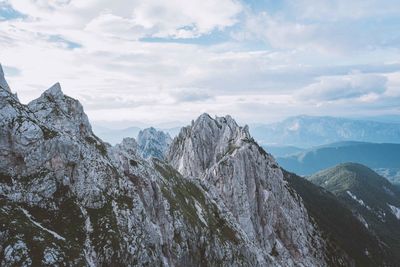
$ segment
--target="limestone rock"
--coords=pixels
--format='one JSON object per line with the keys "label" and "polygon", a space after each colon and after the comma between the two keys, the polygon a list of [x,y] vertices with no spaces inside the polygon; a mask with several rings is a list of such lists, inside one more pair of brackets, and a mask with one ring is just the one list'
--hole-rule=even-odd
{"label": "limestone rock", "polygon": [[160,159],[164,159],[165,154],[168,148],[172,141],[172,140],[169,134],[162,131],[159,131],[152,127],[140,131],[137,139],[139,151],[144,158],[148,158],[153,157]]}

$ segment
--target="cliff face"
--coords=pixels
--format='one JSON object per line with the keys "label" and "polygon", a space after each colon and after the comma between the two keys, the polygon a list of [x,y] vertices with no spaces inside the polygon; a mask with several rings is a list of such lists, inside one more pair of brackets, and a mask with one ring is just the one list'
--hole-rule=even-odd
{"label": "cliff face", "polygon": [[184,128],[168,149],[166,162],[157,158],[145,159],[135,140],[126,137],[121,144],[111,147],[95,136],[79,102],[63,94],[59,84],[55,84],[38,98],[27,105],[22,105],[5,84],[5,79],[1,76],[0,94],[0,261],[2,266],[66,265],[71,266],[129,266],[133,265],[170,266],[325,266],[324,245],[309,218],[300,197],[286,185],[281,172],[272,157],[261,149],[250,136],[246,127],[241,129],[231,117],[213,119],[204,114],[191,126]]}
{"label": "cliff face", "polygon": [[160,159],[164,159],[165,154],[168,148],[172,141],[172,140],[168,133],[164,133],[163,131],[159,131],[152,127],[140,131],[137,138],[138,146],[139,151],[143,158],[148,158],[152,157]]}
{"label": "cliff face", "polygon": [[207,189],[228,208],[234,217],[235,222],[239,224],[249,239],[267,254],[272,255],[275,263],[288,266],[298,264],[309,266],[325,265],[324,260],[324,243],[311,222],[301,199],[287,184],[280,169],[271,155],[267,153],[251,138],[247,127],[239,127],[230,116],[213,118],[203,113],[192,125],[182,129],[181,133],[174,140],[168,153],[167,160],[186,177],[194,177],[199,178]]}
{"label": "cliff face", "polygon": [[2,83],[0,87],[0,179],[0,261],[2,266],[27,266],[50,265],[84,266],[121,265],[199,266],[206,264],[213,266],[226,265],[238,266],[245,265],[257,266],[265,265],[267,261],[234,221],[231,215],[196,182],[185,179],[169,165],[159,160],[143,160],[133,139],[126,139],[115,147],[108,146],[93,134],[87,118],[79,102],[63,94],[57,83],[36,100],[24,106]]}

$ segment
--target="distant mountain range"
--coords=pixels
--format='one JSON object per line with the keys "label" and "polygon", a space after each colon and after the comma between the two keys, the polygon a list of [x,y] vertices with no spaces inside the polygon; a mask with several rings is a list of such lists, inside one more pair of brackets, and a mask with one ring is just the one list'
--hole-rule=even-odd
{"label": "distant mountain range", "polygon": [[254,125],[250,128],[253,136],[261,145],[295,146],[304,148],[342,141],[349,141],[353,140],[366,142],[385,143],[400,143],[400,123],[390,123],[374,121],[360,120],[329,117],[325,117],[307,116],[303,115],[301,116],[291,117],[280,122],[262,125]]}
{"label": "distant mountain range", "polygon": [[93,125],[93,132],[102,139],[107,142],[113,145],[120,143],[123,139],[123,138],[127,137],[136,138],[141,130],[141,128],[137,127],[129,127],[122,129],[114,129],[108,128],[101,126]]}
{"label": "distant mountain range", "polygon": [[[92,128],[94,133],[106,142],[110,143],[111,145],[115,145],[122,142],[125,137],[137,138],[140,131],[146,129],[153,128],[151,127],[143,127],[141,124],[140,127],[134,126],[123,128],[116,128],[108,127],[104,126],[104,123],[100,124],[95,123]],[[159,129],[173,137],[177,135],[181,128],[179,127],[175,127],[173,128],[165,128]]]}
{"label": "distant mountain range", "polygon": [[360,142],[341,142],[317,147],[293,154],[284,156],[276,156],[278,162],[283,168],[301,175],[310,175],[316,172],[336,165],[340,163],[351,162],[360,163],[376,170],[394,183],[400,183],[400,144],[382,143],[383,144]]}
{"label": "distant mountain range", "polygon": [[[313,147],[335,142],[348,141],[373,142],[376,143],[400,143],[400,117],[396,116],[386,117],[375,117],[364,119],[352,119],[322,116],[313,116],[299,115],[301,116],[290,117],[284,120],[278,122],[266,124],[250,124],[250,131],[258,143],[271,149],[275,149],[280,150],[279,153],[296,152],[300,149]],[[94,122],[93,129],[96,134],[105,141],[113,145],[121,142],[124,137],[137,137],[139,131],[149,127],[143,123],[137,122],[125,122],[126,128],[123,123],[109,122]],[[181,127],[173,127],[170,125],[156,127],[156,129],[169,133],[172,138],[179,133]]]}

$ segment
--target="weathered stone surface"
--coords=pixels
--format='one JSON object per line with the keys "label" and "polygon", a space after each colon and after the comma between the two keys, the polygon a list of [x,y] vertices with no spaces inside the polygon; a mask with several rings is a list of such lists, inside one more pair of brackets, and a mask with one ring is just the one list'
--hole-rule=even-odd
{"label": "weathered stone surface", "polygon": [[152,157],[160,159],[164,159],[165,154],[168,148],[172,141],[172,140],[168,133],[164,133],[163,131],[159,131],[152,127],[140,131],[137,139],[138,147],[139,151],[143,158],[148,158]]}
{"label": "weathered stone surface", "polygon": [[247,127],[239,127],[230,116],[211,118],[208,114],[203,114],[190,126],[183,128],[180,134],[174,140],[168,153],[167,160],[186,177],[196,177],[226,205],[250,240],[274,258],[275,264],[281,264],[287,266],[299,264],[306,266],[324,265],[324,243],[311,222],[300,197],[287,186],[280,168],[270,154],[266,153],[251,137]]}
{"label": "weathered stone surface", "polygon": [[0,88],[2,88],[8,91],[10,91],[9,85],[8,84],[4,76],[4,74],[1,64],[0,65]]}
{"label": "weathered stone surface", "polygon": [[263,257],[261,251],[248,238],[224,206],[215,201],[198,182],[185,179],[169,165],[157,159],[145,160],[141,157],[134,139],[124,139],[122,143],[114,147],[108,146],[95,136],[79,102],[63,94],[58,83],[31,103],[24,105],[8,90],[0,87],[0,257],[2,266],[29,266],[50,265],[73,266],[199,266],[265,266],[270,260]]}

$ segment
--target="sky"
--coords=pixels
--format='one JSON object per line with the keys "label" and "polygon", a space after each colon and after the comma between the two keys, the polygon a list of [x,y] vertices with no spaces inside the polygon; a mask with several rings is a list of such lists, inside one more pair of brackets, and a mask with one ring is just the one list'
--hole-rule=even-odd
{"label": "sky", "polygon": [[230,114],[240,122],[251,123],[265,123],[300,114],[348,117],[369,117],[381,115],[400,115],[400,2],[396,0],[242,0],[172,0],[168,1],[152,0],[141,1],[131,0],[0,0],[0,60],[10,86],[24,104],[31,101],[56,82],[60,82],[64,93],[81,101],[91,121],[134,123],[139,122],[155,125],[188,122],[204,112],[220,116]]}

